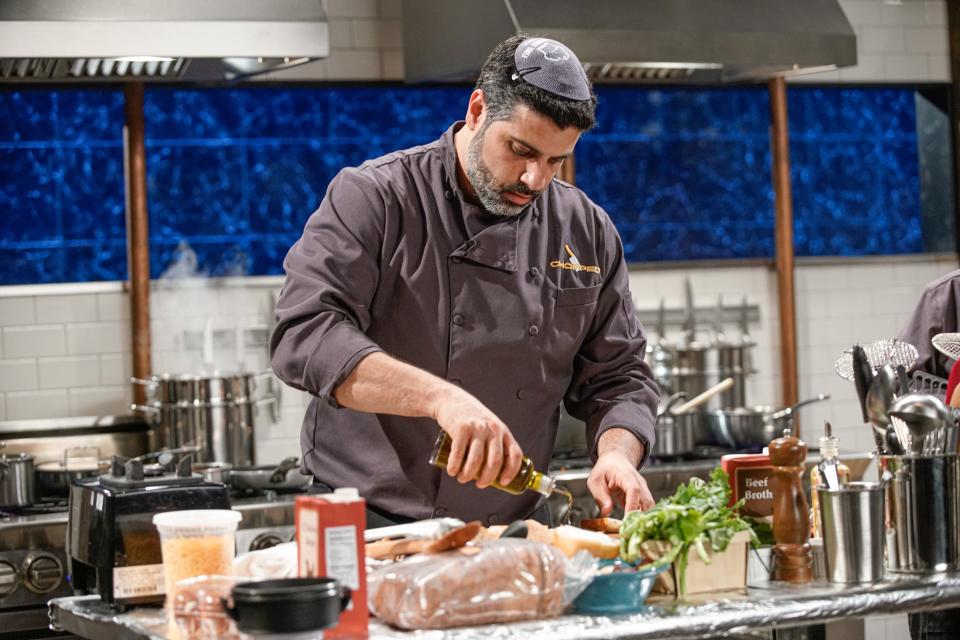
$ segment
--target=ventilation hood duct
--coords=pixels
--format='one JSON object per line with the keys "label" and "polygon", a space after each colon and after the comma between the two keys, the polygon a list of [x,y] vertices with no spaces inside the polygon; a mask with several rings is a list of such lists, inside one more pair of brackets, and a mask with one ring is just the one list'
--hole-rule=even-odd
{"label": "ventilation hood duct", "polygon": [[857,64],[856,36],[837,0],[591,0],[486,0],[482,3],[466,0],[404,0],[405,67],[407,81],[462,81],[475,79],[480,66],[497,42],[517,33],[550,37],[567,44],[578,56],[593,82],[641,82],[707,84],[763,81],[775,77],[823,71]]}
{"label": "ventilation hood duct", "polygon": [[149,81],[186,81],[213,82],[234,80],[328,56],[329,52],[328,24],[320,0],[1,0],[0,5],[0,82]]}

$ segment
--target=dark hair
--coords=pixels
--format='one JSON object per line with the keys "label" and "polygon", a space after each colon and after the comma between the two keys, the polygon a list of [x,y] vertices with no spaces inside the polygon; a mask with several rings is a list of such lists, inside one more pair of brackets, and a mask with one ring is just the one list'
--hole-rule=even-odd
{"label": "dark hair", "polygon": [[572,100],[552,93],[519,79],[513,81],[512,76],[517,70],[515,64],[515,52],[520,44],[530,36],[516,35],[501,42],[491,53],[481,69],[475,88],[483,91],[491,121],[509,119],[517,103],[523,103],[537,112],[550,118],[561,128],[573,127],[586,132],[595,125],[596,95],[591,87],[589,100]]}

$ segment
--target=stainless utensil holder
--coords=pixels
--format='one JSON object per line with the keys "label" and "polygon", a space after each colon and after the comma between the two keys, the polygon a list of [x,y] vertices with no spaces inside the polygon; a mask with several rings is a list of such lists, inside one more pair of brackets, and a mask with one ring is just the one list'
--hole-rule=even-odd
{"label": "stainless utensil holder", "polygon": [[840,583],[868,583],[880,580],[884,572],[884,487],[878,483],[850,482],[832,491],[823,485],[817,488],[821,517],[827,581]]}
{"label": "stainless utensil holder", "polygon": [[960,457],[956,453],[930,456],[880,456],[880,467],[884,478],[887,566],[890,571],[904,573],[936,573],[960,568]]}

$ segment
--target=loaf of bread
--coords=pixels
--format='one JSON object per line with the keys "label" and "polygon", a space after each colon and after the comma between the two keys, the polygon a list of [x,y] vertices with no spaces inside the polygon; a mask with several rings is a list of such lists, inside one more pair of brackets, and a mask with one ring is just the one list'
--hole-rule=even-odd
{"label": "loaf of bread", "polygon": [[403,629],[433,629],[469,625],[503,623],[556,616],[563,611],[564,559],[557,549],[547,544],[512,538],[484,542],[479,545],[436,554],[421,554],[379,569],[368,576],[368,603],[372,613],[385,622]]}

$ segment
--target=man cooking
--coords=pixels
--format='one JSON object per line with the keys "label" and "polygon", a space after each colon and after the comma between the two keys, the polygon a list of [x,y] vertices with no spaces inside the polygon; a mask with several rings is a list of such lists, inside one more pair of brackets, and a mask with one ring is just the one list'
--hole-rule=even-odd
{"label": "man cooking", "polygon": [[[545,472],[551,456],[562,400],[571,414],[586,421],[587,441],[594,464],[587,484],[603,515],[610,514],[615,500],[627,509],[648,508],[654,503],[639,470],[653,443],[658,391],[643,357],[647,338],[635,316],[621,241],[608,215],[575,187],[553,179],[581,136],[594,125],[596,97],[574,52],[554,40],[514,36],[498,45],[487,60],[467,104],[465,121],[454,123],[439,140],[341,170],[285,260],[286,281],[276,306],[277,326],[271,338],[272,368],[283,381],[312,395],[301,433],[303,464],[320,489],[355,486],[368,502],[368,528],[444,515],[493,524],[526,517],[549,520],[541,495],[528,491],[518,497],[488,487],[496,480],[506,485],[516,474],[524,454]],[[446,473],[427,463],[440,427],[453,439]]]}

